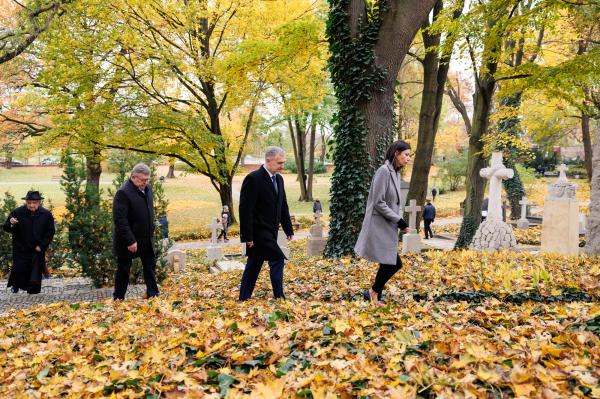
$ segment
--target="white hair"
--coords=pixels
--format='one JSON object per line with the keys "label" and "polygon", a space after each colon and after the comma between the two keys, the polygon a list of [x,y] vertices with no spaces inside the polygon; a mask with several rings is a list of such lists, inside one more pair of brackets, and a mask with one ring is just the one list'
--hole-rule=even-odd
{"label": "white hair", "polygon": [[283,156],[285,156],[285,152],[282,148],[275,146],[271,146],[269,147],[268,147],[265,153],[265,160],[273,158],[278,155]]}
{"label": "white hair", "polygon": [[132,176],[140,174],[148,176],[151,174],[150,168],[145,164],[143,163],[137,163],[133,168],[131,172],[131,176]]}

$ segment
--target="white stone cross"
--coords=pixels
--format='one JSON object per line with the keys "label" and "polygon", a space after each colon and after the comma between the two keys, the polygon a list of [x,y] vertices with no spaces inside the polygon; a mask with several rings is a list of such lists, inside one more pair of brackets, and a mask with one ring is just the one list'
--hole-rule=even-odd
{"label": "white stone cross", "polygon": [[416,220],[417,212],[421,211],[421,207],[416,205],[416,201],[415,199],[411,199],[409,203],[410,205],[404,209],[408,212],[410,213],[409,218],[409,227],[410,231],[408,232],[412,232],[416,231]]}
{"label": "white stone cross", "polygon": [[222,227],[222,225],[218,223],[218,219],[216,218],[217,217],[213,218],[213,223],[205,226],[212,229],[210,242],[213,243],[217,243],[217,229],[221,227]]}
{"label": "white stone cross", "polygon": [[527,206],[529,203],[526,197],[524,196],[519,203],[521,206],[521,219],[526,219]]}
{"label": "white stone cross", "polygon": [[514,174],[513,169],[505,168],[502,162],[502,153],[497,152],[492,154],[491,162],[489,168],[484,168],[480,170],[480,176],[489,179],[490,181],[488,209],[488,214],[485,221],[502,221],[502,213],[501,194],[502,180],[513,178]]}
{"label": "white stone cross", "polygon": [[568,168],[565,164],[561,164],[558,169],[559,171],[559,176],[557,180],[558,181],[568,182],[566,175],[566,171],[568,170]]}

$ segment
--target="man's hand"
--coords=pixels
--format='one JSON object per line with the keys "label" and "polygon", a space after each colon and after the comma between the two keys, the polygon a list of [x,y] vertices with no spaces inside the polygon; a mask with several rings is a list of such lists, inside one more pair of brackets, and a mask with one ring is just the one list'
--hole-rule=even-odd
{"label": "man's hand", "polygon": [[405,228],[401,230],[403,234],[405,234],[409,233],[410,229],[408,227],[406,228]]}
{"label": "man's hand", "polygon": [[134,242],[134,243],[128,246],[127,249],[132,253],[133,253],[137,252],[137,242]]}
{"label": "man's hand", "polygon": [[17,218],[11,217],[10,220],[9,219],[11,225],[14,225],[18,223],[19,222]]}
{"label": "man's hand", "polygon": [[251,241],[247,242],[247,244],[248,248],[252,248],[254,246],[254,242],[252,241]]}
{"label": "man's hand", "polygon": [[40,246],[36,246],[35,249],[35,251],[39,252],[43,251],[42,250]]}
{"label": "man's hand", "polygon": [[293,235],[289,235],[291,236],[287,236],[288,241],[291,241],[293,239]]}

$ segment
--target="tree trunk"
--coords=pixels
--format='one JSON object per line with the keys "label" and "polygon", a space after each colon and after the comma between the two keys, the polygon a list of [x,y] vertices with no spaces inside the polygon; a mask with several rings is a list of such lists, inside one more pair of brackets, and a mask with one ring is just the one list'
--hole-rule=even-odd
{"label": "tree trunk", "polygon": [[582,135],[584,150],[584,163],[587,173],[588,177],[588,181],[591,181],[593,170],[592,163],[593,156],[593,152],[590,131],[590,116],[582,112],[581,115],[581,123]]}
{"label": "tree trunk", "polygon": [[169,167],[168,172],[166,176],[166,178],[175,178],[175,158],[171,157],[169,159]]}
{"label": "tree trunk", "polygon": [[307,188],[305,161],[306,150],[305,129],[305,121],[304,116],[295,115],[295,124],[296,140],[298,156],[297,163],[298,167],[297,172],[298,176],[298,180],[300,184],[300,194],[299,201],[308,201]]}
{"label": "tree trunk", "polygon": [[101,172],[102,174],[101,157],[101,149],[98,147],[94,147],[91,151],[87,153],[85,157],[86,161],[86,186],[92,186],[99,191],[100,187],[99,187]]}
{"label": "tree trunk", "polygon": [[511,210],[510,220],[515,220],[519,219],[521,215],[521,206],[520,201],[525,195],[525,190],[521,179],[517,169],[516,168],[516,164],[513,160],[513,157],[509,156],[503,162],[506,168],[511,168],[514,172],[513,178],[501,181],[505,190],[510,204]]}
{"label": "tree trunk", "polygon": [[597,128],[595,133],[596,135],[593,147],[593,155],[591,181],[590,203],[589,214],[587,221],[587,242],[585,248],[585,252],[590,255],[595,256],[600,255],[600,128]]}
{"label": "tree trunk", "polygon": [[311,119],[310,135],[309,144],[309,161],[308,170],[307,193],[307,201],[313,201],[313,197],[312,193],[313,187],[314,163],[315,157],[315,139],[317,126],[315,117],[313,116]]}
{"label": "tree trunk", "polygon": [[[360,7],[351,7],[348,0],[329,0],[330,7],[327,31],[330,52],[329,67],[338,105],[338,111],[334,131],[335,144],[333,158],[335,166],[331,184],[330,221],[329,236],[324,254],[330,258],[353,254],[356,241],[362,224],[369,185],[374,171],[382,162],[385,149],[394,137],[394,97],[396,80],[399,69],[421,24],[437,0],[401,0],[368,2],[372,18],[360,18]],[[363,5],[368,3],[364,0],[352,0],[353,5],[360,1]]]}
{"label": "tree trunk", "polygon": [[[235,216],[233,198],[232,191],[233,193],[232,186],[232,177],[229,177],[225,183],[219,185],[218,191],[222,205],[227,205],[229,209],[230,213],[230,217],[231,223],[236,223],[237,221]],[[212,223],[212,218],[210,222]]]}
{"label": "tree trunk", "polygon": [[497,64],[494,60],[481,67],[484,77],[478,79],[475,95],[471,134],[469,139],[468,162],[466,178],[466,196],[464,215],[459,235],[456,244],[456,248],[466,248],[470,243],[481,221],[481,211],[485,188],[485,179],[479,175],[480,170],[485,167],[485,159],[483,155],[483,144],[481,139],[488,129],[489,123],[489,117],[492,105],[492,99],[496,83],[492,75],[496,70]]}
{"label": "tree trunk", "polygon": [[323,166],[325,162],[326,150],[326,143],[324,129],[325,131],[324,126],[320,125],[320,129],[321,149],[319,161]]}
{"label": "tree trunk", "polygon": [[375,91],[370,100],[365,101],[358,106],[365,117],[368,130],[366,141],[366,148],[370,158],[372,172],[382,164],[387,146],[393,141],[395,134],[393,129],[394,119],[394,96],[397,76],[403,61],[418,30],[437,0],[398,0],[387,2],[388,8],[385,13],[374,50],[377,66],[386,70],[380,89]]}
{"label": "tree trunk", "polygon": [[[419,205],[423,206],[427,197],[428,187],[428,181],[434,149],[435,140],[439,124],[446,81],[450,62],[451,54],[446,55],[440,59],[437,49],[441,40],[441,34],[430,35],[426,29],[422,29],[424,47],[428,50],[423,61],[423,91],[421,99],[417,144],[407,200],[415,199]],[[443,0],[438,0],[433,11],[433,20],[435,20],[443,8]],[[463,8],[453,14],[453,19],[459,18]],[[417,226],[420,226],[421,212],[417,216]],[[426,28],[430,25],[426,21],[422,27]],[[452,40],[450,37],[445,40]]]}

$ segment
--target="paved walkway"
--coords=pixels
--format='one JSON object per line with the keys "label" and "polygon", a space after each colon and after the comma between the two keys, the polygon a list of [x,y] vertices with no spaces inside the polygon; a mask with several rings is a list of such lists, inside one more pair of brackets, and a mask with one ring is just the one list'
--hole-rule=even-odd
{"label": "paved walkway", "polygon": [[[79,278],[52,278],[43,280],[40,294],[30,295],[23,291],[17,293],[13,293],[10,288],[6,288],[7,280],[0,280],[0,315],[12,309],[22,309],[30,307],[37,304],[46,304],[58,302],[64,302],[71,303],[100,301],[108,298],[112,298],[113,288],[114,287],[95,289],[88,278],[77,277]],[[140,298],[145,291],[145,285],[129,285],[127,292],[127,298]]]}

